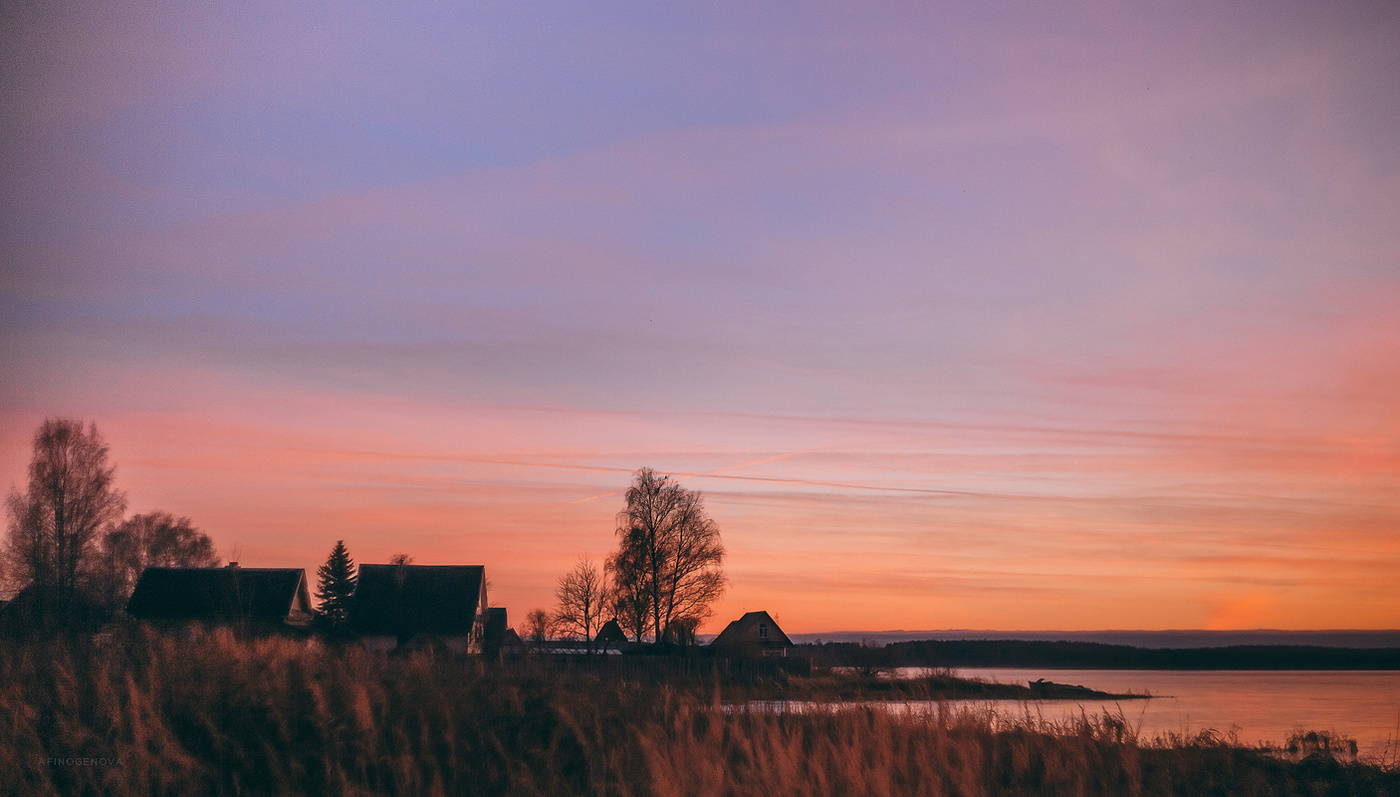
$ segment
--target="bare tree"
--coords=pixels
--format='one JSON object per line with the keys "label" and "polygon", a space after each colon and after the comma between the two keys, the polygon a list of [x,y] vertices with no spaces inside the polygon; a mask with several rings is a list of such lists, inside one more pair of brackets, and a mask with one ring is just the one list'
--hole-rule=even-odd
{"label": "bare tree", "polygon": [[103,575],[105,598],[119,606],[129,597],[140,574],[148,567],[218,567],[220,561],[211,538],[192,525],[189,517],[176,517],[166,512],[158,511],[134,516],[107,530],[102,537],[101,544],[103,556],[100,569]]}
{"label": "bare tree", "polygon": [[727,583],[723,571],[724,548],[721,543],[718,527],[705,511],[701,492],[684,489],[669,478],[646,468],[639,470],[626,494],[626,507],[617,515],[618,552],[610,559],[615,571],[623,574],[621,592],[642,592],[650,612],[650,627],[659,643],[673,641],[676,621],[684,620],[696,626],[711,614],[710,606],[723,592]]}
{"label": "bare tree", "polygon": [[4,553],[7,577],[18,586],[35,586],[52,614],[67,615],[73,610],[75,595],[91,581],[97,550],[96,541],[101,528],[120,519],[126,503],[124,494],[113,487],[114,467],[108,463],[108,448],[93,423],[84,428],[82,421],[62,419],[45,420],[35,434],[27,488],[24,494],[12,489],[7,501],[9,524]]}
{"label": "bare tree", "polygon": [[557,608],[554,617],[556,630],[564,636],[583,637],[591,653],[594,635],[602,624],[602,617],[608,602],[608,589],[605,576],[593,562],[586,558],[576,563],[574,569],[561,576],[556,587]]}
{"label": "bare tree", "polygon": [[546,642],[553,634],[553,618],[546,610],[537,608],[527,613],[524,624],[527,637],[536,644]]}

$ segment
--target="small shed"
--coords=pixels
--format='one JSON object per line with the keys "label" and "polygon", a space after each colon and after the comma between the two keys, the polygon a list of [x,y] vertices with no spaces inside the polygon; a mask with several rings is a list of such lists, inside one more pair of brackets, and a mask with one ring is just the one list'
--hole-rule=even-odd
{"label": "small shed", "polygon": [[740,618],[731,622],[710,644],[710,649],[716,653],[733,656],[771,656],[786,657],[793,643],[766,611],[747,612]]}
{"label": "small shed", "polygon": [[487,617],[487,598],[483,565],[429,565],[363,564],[359,566],[356,590],[350,601],[349,624],[366,646],[376,650],[389,651],[406,644],[439,643],[454,654],[481,653]]}
{"label": "small shed", "polygon": [[246,623],[263,630],[284,628],[307,629],[313,618],[305,570],[300,568],[245,568],[232,563],[222,568],[182,568],[148,567],[140,575],[126,609],[129,615],[152,622],[170,624],[223,624]]}

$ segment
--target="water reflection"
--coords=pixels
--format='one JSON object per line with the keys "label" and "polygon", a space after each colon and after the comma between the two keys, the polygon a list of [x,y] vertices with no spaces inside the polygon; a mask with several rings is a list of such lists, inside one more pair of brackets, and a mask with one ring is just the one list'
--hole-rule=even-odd
{"label": "water reflection", "polygon": [[[960,677],[1023,685],[1040,678],[1061,683],[1080,684],[1103,692],[1149,694],[1150,698],[1101,701],[1069,700],[970,700],[941,703],[933,701],[874,701],[861,704],[898,712],[913,712],[937,717],[940,710],[980,712],[989,724],[1060,726],[1078,719],[1120,718],[1144,740],[1171,735],[1192,737],[1206,730],[1222,737],[1235,736],[1240,743],[1281,745],[1299,730],[1328,731],[1355,739],[1361,756],[1393,763],[1400,755],[1400,671],[1171,671],[1149,670],[1056,670],[981,668],[960,668],[954,672]],[[747,705],[749,709],[772,711],[819,711],[840,710],[830,704],[797,701],[756,701]],[[891,673],[891,677],[917,677],[930,671],[907,667]]]}
{"label": "water reflection", "polygon": [[[1333,731],[1356,739],[1363,755],[1395,757],[1400,736],[1400,671],[1172,671],[1150,670],[1074,670],[959,668],[958,676],[1007,683],[1025,683],[1041,678],[1062,683],[1077,683],[1102,691],[1118,693],[1150,693],[1151,700],[1098,703],[1091,701],[1037,701],[1038,710],[1046,717],[1062,717],[1082,711],[1120,711],[1140,728],[1147,737],[1168,733],[1191,735],[1203,730],[1235,732],[1244,743],[1281,743],[1298,729]],[[1018,706],[1015,702],[1002,701],[1007,709]]]}

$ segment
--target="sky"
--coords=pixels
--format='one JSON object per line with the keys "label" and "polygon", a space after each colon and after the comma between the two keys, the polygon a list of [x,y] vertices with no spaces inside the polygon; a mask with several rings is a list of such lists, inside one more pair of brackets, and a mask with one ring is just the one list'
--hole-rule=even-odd
{"label": "sky", "polygon": [[92,420],[106,439],[131,511],[185,514],[243,566],[315,568],[341,538],[359,563],[407,552],[420,564],[482,564],[512,620],[552,603],[556,578],[581,558],[600,563],[615,546],[615,517],[634,471],[649,466],[699,491],[722,532],[730,587],[703,630],[713,633],[743,611],[767,610],[790,632],[910,629],[1400,628],[1400,5],[1388,2],[1012,3],[257,2],[3,2],[0,56],[0,487],[23,489],[34,429],[50,416]]}

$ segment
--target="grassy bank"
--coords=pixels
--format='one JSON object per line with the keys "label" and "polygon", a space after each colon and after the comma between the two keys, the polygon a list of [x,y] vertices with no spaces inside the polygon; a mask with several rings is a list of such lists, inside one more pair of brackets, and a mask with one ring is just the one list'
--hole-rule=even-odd
{"label": "grassy bank", "polygon": [[103,646],[50,643],[7,646],[0,662],[0,788],[14,794],[615,794],[619,795],[1036,794],[1087,795],[1400,793],[1400,773],[1328,751],[1329,737],[1305,738],[1293,752],[1241,748],[1209,736],[1146,742],[1120,717],[1087,717],[1061,725],[947,708],[904,713],[849,706],[781,713],[726,705],[714,686],[688,688],[526,668],[490,669],[476,663],[423,658],[381,659],[352,648],[327,651],[289,640],[237,641],[225,632],[186,640],[144,633]]}

